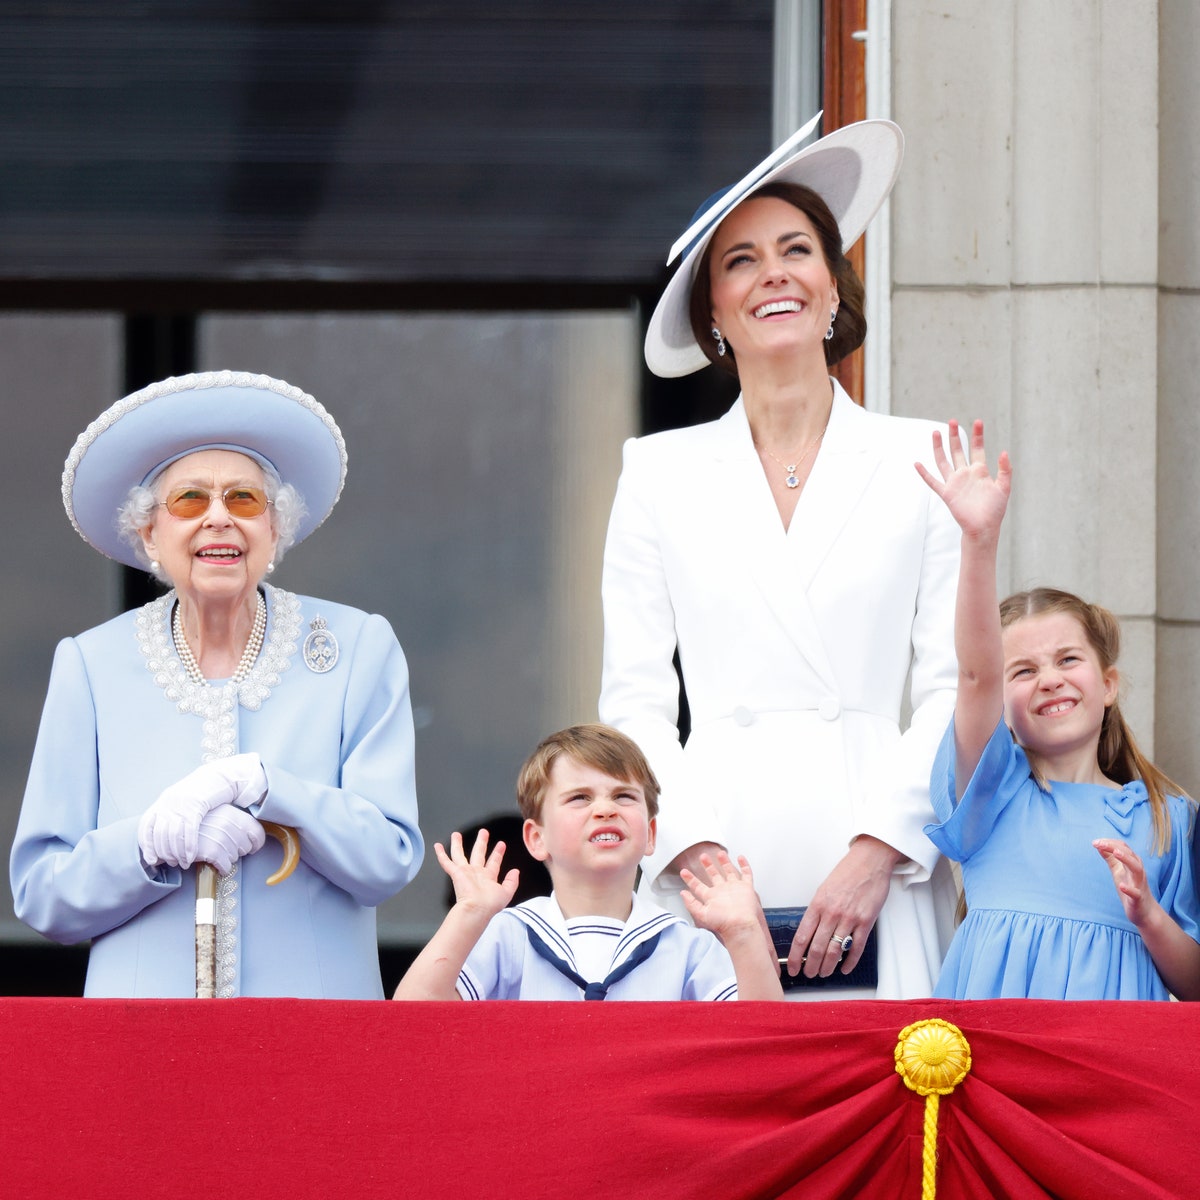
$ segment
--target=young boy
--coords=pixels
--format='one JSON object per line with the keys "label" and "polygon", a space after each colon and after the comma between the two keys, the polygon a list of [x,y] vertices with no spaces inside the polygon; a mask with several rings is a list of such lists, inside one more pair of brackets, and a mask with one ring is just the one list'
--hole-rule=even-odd
{"label": "young boy", "polygon": [[545,738],[522,767],[516,787],[525,843],[533,857],[546,863],[555,891],[508,909],[517,885],[516,869],[501,877],[502,841],[488,853],[485,829],[467,857],[459,833],[452,834],[449,854],[437,843],[434,853],[454,884],[456,901],[439,929],[400,982],[394,999],[665,999],[783,999],[778,970],[746,859],[736,867],[724,853],[704,862],[711,884],[685,871],[684,901],[699,929],[632,893],[638,866],[654,845],[659,786],[643,754],[628,737],[606,726],[594,724],[571,727]]}

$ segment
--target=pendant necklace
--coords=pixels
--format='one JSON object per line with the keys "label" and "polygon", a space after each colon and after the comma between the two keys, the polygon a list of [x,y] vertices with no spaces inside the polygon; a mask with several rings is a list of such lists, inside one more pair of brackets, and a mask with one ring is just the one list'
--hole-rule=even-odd
{"label": "pendant necklace", "polygon": [[786,474],[786,485],[790,490],[799,487],[800,481],[796,471],[816,448],[823,438],[828,426],[828,419],[826,425],[798,458],[792,463],[786,463],[765,447],[760,447],[764,452],[784,469]]}

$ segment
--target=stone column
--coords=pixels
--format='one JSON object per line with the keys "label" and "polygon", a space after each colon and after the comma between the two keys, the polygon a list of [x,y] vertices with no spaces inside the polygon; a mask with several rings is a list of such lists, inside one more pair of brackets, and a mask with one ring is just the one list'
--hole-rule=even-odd
{"label": "stone column", "polygon": [[1150,0],[1085,0],[1051,5],[1032,0],[977,0],[949,5],[893,0],[894,117],[906,132],[908,152],[893,202],[893,411],[906,415],[985,419],[991,454],[1008,447],[1016,470],[1000,584],[1011,591],[1041,583],[1065,588],[1114,609],[1125,631],[1123,708],[1149,753],[1154,745],[1157,397],[1158,5]]}
{"label": "stone column", "polygon": [[1159,165],[1158,416],[1157,474],[1143,473],[1142,483],[1149,491],[1157,481],[1158,635],[1157,744],[1159,765],[1194,795],[1200,794],[1200,470],[1200,211],[1200,84],[1194,68],[1200,48],[1200,11],[1191,3],[1169,2],[1160,6],[1159,53]]}

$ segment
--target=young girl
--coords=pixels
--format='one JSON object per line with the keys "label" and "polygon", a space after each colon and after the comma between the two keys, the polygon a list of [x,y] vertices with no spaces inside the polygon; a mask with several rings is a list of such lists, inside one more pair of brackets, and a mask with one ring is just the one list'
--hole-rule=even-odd
{"label": "young girl", "polygon": [[1117,707],[1119,627],[1111,614],[1068,593],[1043,588],[1013,596],[996,606],[996,551],[1012,480],[1008,454],[1001,454],[995,479],[987,471],[982,422],[974,422],[968,462],[954,421],[950,423],[950,462],[937,432],[933,434],[935,459],[942,480],[918,464],[917,471],[943,500],[963,531],[955,632],[960,675],[954,716],[934,766],[930,793],[940,822],[925,829],[942,853],[961,863],[969,912],[951,945],[934,994],[956,998],[1133,999],[1200,998],[1200,918],[1190,856],[1191,801],[1140,753]]}

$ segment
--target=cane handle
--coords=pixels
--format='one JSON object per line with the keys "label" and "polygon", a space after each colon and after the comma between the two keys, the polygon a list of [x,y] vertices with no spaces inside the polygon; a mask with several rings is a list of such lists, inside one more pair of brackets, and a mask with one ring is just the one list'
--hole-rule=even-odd
{"label": "cane handle", "polygon": [[268,821],[261,822],[266,833],[278,840],[283,848],[283,862],[279,869],[266,880],[267,885],[277,885],[293,873],[300,860],[300,846],[298,834],[293,828]]}

